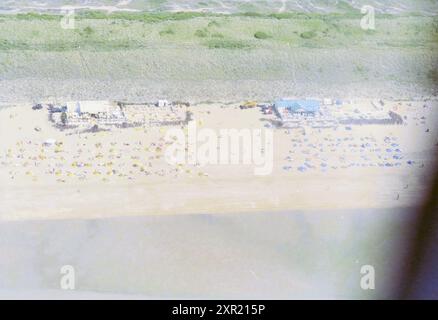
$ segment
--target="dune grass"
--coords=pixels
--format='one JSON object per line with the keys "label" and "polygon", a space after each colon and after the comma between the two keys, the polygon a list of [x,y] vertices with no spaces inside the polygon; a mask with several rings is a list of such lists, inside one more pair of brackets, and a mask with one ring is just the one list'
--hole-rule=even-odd
{"label": "dune grass", "polygon": [[438,43],[438,27],[437,19],[433,17],[403,16],[387,18],[378,16],[377,30],[361,30],[360,20],[354,11],[343,14],[312,14],[295,12],[274,14],[245,13],[228,15],[194,12],[172,13],[128,13],[120,12],[108,14],[101,12],[85,11],[77,13],[76,30],[63,30],[60,25],[61,16],[35,13],[0,16],[0,50],[27,50],[50,51],[79,50],[102,50],[135,49],[147,47],[173,46],[178,47],[182,45],[201,48],[237,50],[244,49],[288,49],[296,47],[326,48],[341,47],[398,47],[402,48],[425,47],[435,47]]}

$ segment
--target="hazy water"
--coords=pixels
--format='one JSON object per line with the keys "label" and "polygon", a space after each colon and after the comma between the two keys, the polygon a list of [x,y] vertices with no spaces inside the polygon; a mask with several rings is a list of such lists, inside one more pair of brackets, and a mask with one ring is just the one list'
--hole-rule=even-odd
{"label": "hazy water", "polygon": [[56,10],[65,5],[85,6],[94,9],[99,9],[99,7],[105,10],[129,9],[159,11],[173,11],[202,10],[212,12],[282,12],[293,11],[316,12],[338,12],[351,10],[352,7],[359,10],[363,5],[370,5],[375,7],[378,12],[394,13],[415,12],[427,14],[436,14],[438,11],[438,2],[429,0],[389,0],[385,1],[371,0],[315,0],[311,1],[307,0],[281,0],[259,1],[230,0],[214,1],[208,0],[204,1],[192,0],[163,0],[159,1],[141,0],[115,0],[111,1],[95,0],[47,0],[43,1],[25,0],[12,0],[4,2],[0,7],[5,13],[9,9],[18,9],[26,11]]}
{"label": "hazy water", "polygon": [[[88,220],[0,222],[0,297],[25,295],[51,297],[59,295],[60,268],[64,265],[73,265],[76,273],[76,293],[85,298],[97,293],[124,295],[139,295],[143,297],[162,298],[357,298],[390,297],[399,277],[413,216],[408,209],[379,209],[373,210],[310,211],[306,212],[211,215],[148,216],[144,217]],[[359,287],[361,265],[374,265],[376,272],[376,291],[364,291]]]}

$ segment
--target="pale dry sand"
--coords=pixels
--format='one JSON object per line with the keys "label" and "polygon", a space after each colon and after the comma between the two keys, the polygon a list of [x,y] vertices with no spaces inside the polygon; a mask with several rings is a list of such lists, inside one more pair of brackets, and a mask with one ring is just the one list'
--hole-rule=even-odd
{"label": "pale dry sand", "polygon": [[[436,149],[437,125],[437,103],[428,101],[428,108],[423,108],[424,102],[385,102],[407,117],[407,125],[375,126],[353,126],[351,132],[342,127],[336,129],[307,129],[306,137],[316,144],[326,137],[374,137],[378,142],[386,136],[396,137],[404,156],[400,167],[354,167],[341,169],[335,157],[344,152],[348,157],[348,151],[337,150],[331,153],[334,157],[328,161],[336,169],[324,171],[318,170],[296,171],[297,164],[291,171],[284,170],[285,160],[292,150],[291,139],[303,139],[302,130],[274,130],[274,163],[272,175],[254,176],[254,165],[209,165],[202,167],[187,165],[178,168],[167,163],[163,157],[165,128],[136,128],[114,129],[110,132],[71,134],[68,130],[60,131],[49,122],[46,110],[33,111],[29,104],[0,109],[0,182],[0,220],[94,218],[159,214],[222,213],[281,211],[304,209],[346,209],[408,207],[416,205],[425,193]],[[257,109],[241,110],[235,105],[210,104],[191,107],[199,129],[263,128],[265,116]],[[63,143],[59,146],[42,147],[42,143],[49,137]],[[294,150],[299,163],[304,146]],[[409,166],[404,163],[409,159],[415,159],[415,165]],[[89,162],[89,166],[79,167],[71,164]]]}

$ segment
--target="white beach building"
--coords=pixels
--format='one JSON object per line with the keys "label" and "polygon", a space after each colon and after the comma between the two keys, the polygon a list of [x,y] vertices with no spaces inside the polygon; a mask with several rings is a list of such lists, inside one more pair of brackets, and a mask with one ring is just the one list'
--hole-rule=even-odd
{"label": "white beach building", "polygon": [[160,107],[165,107],[169,105],[169,101],[167,100],[161,99],[157,101],[157,106]]}
{"label": "white beach building", "polygon": [[109,114],[119,109],[115,102],[107,101],[78,101],[76,102],[67,102],[67,111],[70,113],[77,113],[78,115],[85,114],[95,115],[100,114]]}

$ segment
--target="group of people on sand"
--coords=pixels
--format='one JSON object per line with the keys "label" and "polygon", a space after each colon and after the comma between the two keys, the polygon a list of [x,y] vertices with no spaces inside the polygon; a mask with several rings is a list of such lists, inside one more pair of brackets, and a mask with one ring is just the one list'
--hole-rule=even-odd
{"label": "group of people on sand", "polygon": [[[109,142],[100,141],[96,139],[88,139],[88,135],[74,141],[57,141],[53,139],[53,143],[34,141],[17,141],[15,146],[7,148],[0,156],[0,166],[8,171],[9,178],[13,180],[22,177],[26,177],[36,182],[43,176],[53,177],[57,182],[92,180],[110,181],[116,179],[135,180],[145,176],[154,177],[169,177],[176,178],[182,175],[197,176],[201,177],[206,175],[195,166],[173,165],[168,164],[163,158],[166,145],[173,142],[166,142],[163,136],[154,142],[146,142],[139,140],[130,142],[113,140]],[[94,133],[93,136],[103,133]]]}
{"label": "group of people on sand", "polygon": [[286,171],[296,170],[302,172],[317,170],[324,172],[332,170],[344,169],[358,167],[381,167],[385,168],[392,167],[411,166],[415,164],[415,160],[406,159],[397,137],[393,136],[388,136],[377,138],[370,136],[359,136],[356,134],[349,134],[342,137],[337,137],[333,135],[327,135],[321,138],[317,136],[292,138],[290,142],[291,147],[285,159],[286,163],[282,168]]}

